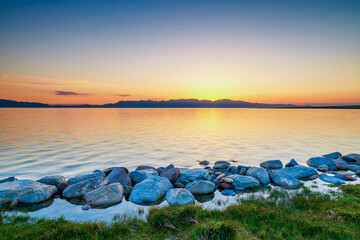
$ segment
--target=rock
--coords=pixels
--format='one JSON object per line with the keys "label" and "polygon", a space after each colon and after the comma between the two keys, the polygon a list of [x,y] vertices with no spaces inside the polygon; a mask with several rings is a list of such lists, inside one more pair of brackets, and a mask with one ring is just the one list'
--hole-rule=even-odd
{"label": "rock", "polygon": [[331,153],[323,155],[321,156],[332,159],[337,159],[342,157],[342,154],[339,152],[335,152]]}
{"label": "rock", "polygon": [[179,168],[172,168],[166,169],[165,167],[165,169],[160,175],[160,177],[164,177],[168,178],[171,183],[175,183],[179,177],[180,176],[180,172]]}
{"label": "rock", "polygon": [[225,164],[229,166],[232,165],[227,161],[217,161],[217,163],[216,161],[214,165],[221,164]]}
{"label": "rock", "polygon": [[[103,186],[102,186],[96,189],[85,194],[84,193],[84,198],[87,203],[92,207],[106,206],[110,206],[118,203],[122,201],[124,192],[124,189],[122,185],[118,182]],[[121,170],[125,172],[122,168]]]}
{"label": "rock", "polygon": [[348,170],[348,164],[343,162],[344,161],[335,161],[335,167],[336,165],[337,169],[342,170]]}
{"label": "rock", "polygon": [[210,201],[214,199],[215,195],[214,193],[209,193],[211,194],[199,195],[194,195],[195,198],[198,202],[202,203]]}
{"label": "rock", "polygon": [[165,168],[164,167],[160,167],[155,170],[157,171],[159,175],[163,172]]}
{"label": "rock", "polygon": [[234,181],[234,179],[225,177],[221,179],[221,182],[228,183],[228,184],[232,184]]}
{"label": "rock", "polygon": [[322,165],[318,167],[317,166],[317,170],[322,172],[326,172],[330,170],[329,169],[328,165]]}
{"label": "rock", "polygon": [[356,172],[360,170],[360,166],[358,165],[352,164],[348,164],[348,170],[351,171]]}
{"label": "rock", "polygon": [[308,167],[299,165],[296,165],[296,166],[272,171],[275,173],[282,174],[286,174],[294,177],[298,179],[306,178],[311,176],[313,175],[317,175],[317,171],[315,169]]}
{"label": "rock", "polygon": [[359,170],[354,173],[359,176],[360,176],[360,170]]}
{"label": "rock", "polygon": [[193,195],[199,195],[213,193],[215,189],[215,184],[209,181],[200,180],[196,180],[196,181],[190,183],[186,185],[185,189],[189,190]]}
{"label": "rock", "polygon": [[124,191],[124,195],[128,196],[128,194],[129,196],[133,188],[132,186],[126,186]]}
{"label": "rock", "polygon": [[270,160],[268,161],[263,162],[259,165],[262,167],[269,170],[278,169],[284,168],[283,167],[283,165],[281,161],[279,160]]}
{"label": "rock", "polygon": [[356,162],[360,160],[360,154],[353,153],[346,155],[341,158],[348,162]]}
{"label": "rock", "polygon": [[206,170],[182,170],[181,169],[179,178],[177,181],[182,183],[185,185],[189,182],[191,182],[197,180],[211,180],[211,176],[210,176],[208,171]]}
{"label": "rock", "polygon": [[50,198],[53,194],[57,192],[57,186],[48,185],[34,181],[30,180],[17,180],[15,181],[11,181],[0,183],[0,202],[12,202],[16,200],[20,203],[37,203],[42,202]]}
{"label": "rock", "polygon": [[82,210],[86,211],[91,209],[91,206],[87,204],[83,206],[82,205]]}
{"label": "rock", "polygon": [[174,185],[175,187],[180,188],[184,188],[185,186],[185,185],[179,182],[175,182]]}
{"label": "rock", "polygon": [[61,193],[66,187],[70,186],[67,182],[62,182],[64,183],[60,183],[58,186],[58,189]]}
{"label": "rock", "polygon": [[308,180],[314,180],[318,178],[320,176],[317,174],[313,175],[312,175],[306,178]]}
{"label": "rock", "polygon": [[239,175],[246,175],[246,173],[247,169],[245,168],[241,168],[239,172]]}
{"label": "rock", "polygon": [[0,180],[0,183],[8,182],[18,180],[16,178],[12,176],[13,177],[10,177]]}
{"label": "rock", "polygon": [[151,169],[155,170],[155,168],[151,166],[145,165],[142,165],[138,166],[135,170],[135,171],[140,170]]}
{"label": "rock", "polygon": [[232,184],[235,188],[237,187],[241,187],[245,189],[247,188],[251,188],[258,187],[260,186],[260,182],[255,178],[251,176],[245,176],[234,174],[235,175],[230,175],[226,177],[234,179],[234,181]]}
{"label": "rock", "polygon": [[206,166],[209,165],[210,162],[206,160],[202,161],[198,161],[200,165]]}
{"label": "rock", "polygon": [[327,182],[333,184],[339,185],[340,184],[345,184],[345,181],[336,177],[324,175],[322,176],[321,176],[318,178],[325,182]]}
{"label": "rock", "polygon": [[355,181],[358,180],[354,177],[350,175],[344,174],[336,174],[335,177],[339,178],[346,181]]}
{"label": "rock", "polygon": [[71,185],[74,184],[87,180],[92,178],[101,177],[105,177],[105,173],[99,170],[95,170],[92,174],[80,175],[77,176],[72,178],[68,179],[67,183]]}
{"label": "rock", "polygon": [[269,175],[272,181],[276,184],[280,186],[292,188],[300,187],[298,186],[302,183],[296,178],[286,174],[270,173]]}
{"label": "rock", "polygon": [[213,169],[227,169],[229,166],[230,165],[224,164],[215,164],[213,167]]}
{"label": "rock", "polygon": [[226,176],[223,172],[222,174],[219,175],[214,179],[219,180],[220,180]]}
{"label": "rock", "polygon": [[109,180],[108,184],[116,183],[120,183],[123,186],[131,186],[132,184],[132,182],[129,176],[124,169],[125,168],[115,168],[108,174],[107,179]]}
{"label": "rock", "polygon": [[293,167],[297,165],[299,165],[294,159],[290,159],[292,160],[284,166],[287,167]]}
{"label": "rock", "polygon": [[51,176],[46,176],[42,178],[39,180],[38,181],[38,182],[49,185],[53,185],[57,187],[59,186],[59,184],[66,182],[65,178],[63,176],[59,175],[53,175]]}
{"label": "rock", "polygon": [[239,172],[239,171],[236,166],[230,166],[225,170],[228,172],[234,174],[238,174]]}
{"label": "rock", "polygon": [[251,167],[251,168],[247,170],[246,175],[246,176],[250,176],[256,178],[260,183],[265,185],[270,183],[270,179],[268,174],[264,168]]}
{"label": "rock", "polygon": [[231,184],[223,182],[219,182],[218,184],[218,188],[223,189],[232,189],[235,187]]}
{"label": "rock", "polygon": [[171,189],[166,193],[165,198],[167,201],[169,205],[182,205],[193,204],[195,203],[195,199],[194,197],[189,190],[185,189],[181,189],[177,188],[179,189]]}
{"label": "rock", "polygon": [[234,190],[237,191],[244,191],[246,190],[242,187],[235,187]]}
{"label": "rock", "polygon": [[167,178],[155,176],[148,178],[141,182],[136,185],[135,186],[131,192],[129,199],[132,202],[138,204],[155,203],[159,201],[169,190],[173,188],[172,184],[170,182]]}
{"label": "rock", "polygon": [[115,168],[120,168],[124,169],[124,170],[128,175],[129,171],[126,167],[111,167],[109,168],[103,169],[102,172],[104,172],[107,177]]}
{"label": "rock", "polygon": [[130,174],[129,174],[132,181],[132,182],[136,184],[141,182],[146,179],[154,176],[158,176],[158,172],[155,170],[151,168],[147,168],[147,169],[132,171],[131,170]]}
{"label": "rock", "polygon": [[229,196],[235,196],[236,195],[235,192],[229,189],[224,189],[221,193],[222,195]]}
{"label": "rock", "polygon": [[324,157],[313,157],[315,158],[310,158],[307,162],[308,165],[312,167],[317,168],[320,166],[325,165],[329,167],[332,165],[333,166],[335,166],[335,161],[332,159]]}
{"label": "rock", "polygon": [[77,198],[81,197],[85,194],[98,188],[108,183],[108,179],[107,179],[103,177],[97,177],[95,178],[91,178],[87,180],[68,186],[63,192],[63,196],[66,198]]}

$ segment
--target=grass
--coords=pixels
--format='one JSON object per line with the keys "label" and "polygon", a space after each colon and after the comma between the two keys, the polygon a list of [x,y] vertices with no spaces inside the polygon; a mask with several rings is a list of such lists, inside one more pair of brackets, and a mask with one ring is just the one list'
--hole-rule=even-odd
{"label": "grass", "polygon": [[279,190],[272,191],[268,199],[256,199],[242,200],[240,204],[227,207],[225,211],[203,209],[199,206],[193,205],[160,208],[156,207],[150,209],[146,222],[131,217],[126,220],[117,218],[110,224],[95,222],[74,223],[61,218],[55,220],[35,219],[28,216],[11,215],[0,213],[0,239],[143,239],[230,239],[359,239],[360,233],[360,185],[345,185],[340,187],[343,193],[341,197],[333,197],[311,192],[303,186],[303,190],[291,195]]}

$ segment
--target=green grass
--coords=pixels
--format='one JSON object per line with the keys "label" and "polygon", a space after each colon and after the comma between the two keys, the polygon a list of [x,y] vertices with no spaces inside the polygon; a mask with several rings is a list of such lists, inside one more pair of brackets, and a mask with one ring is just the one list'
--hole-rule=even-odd
{"label": "green grass", "polygon": [[273,190],[268,199],[256,199],[242,200],[240,204],[227,207],[225,211],[215,210],[205,210],[198,206],[193,205],[161,208],[156,207],[151,208],[146,222],[132,218],[124,218],[115,217],[113,223],[109,224],[94,222],[73,223],[62,218],[55,220],[35,219],[28,216],[10,215],[3,212],[0,215],[0,239],[143,239],[230,239],[360,239],[360,185],[346,185],[340,187],[344,195],[334,197],[327,194],[312,193],[305,186],[299,193],[289,194],[284,191]]}

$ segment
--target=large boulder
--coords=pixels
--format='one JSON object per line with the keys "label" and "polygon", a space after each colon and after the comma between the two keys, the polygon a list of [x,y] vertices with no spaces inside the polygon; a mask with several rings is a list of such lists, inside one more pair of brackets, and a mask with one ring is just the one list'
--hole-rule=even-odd
{"label": "large boulder", "polygon": [[358,161],[359,163],[360,159],[360,154],[353,153],[346,155],[341,158],[348,162],[356,162]]}
{"label": "large boulder", "polygon": [[295,165],[297,166],[285,168],[277,170],[273,170],[274,173],[282,174],[286,174],[296,178],[299,179],[306,178],[310,177],[314,175],[317,175],[317,171],[313,168],[299,165]]}
{"label": "large boulder", "polygon": [[39,180],[38,181],[38,182],[43,183],[49,185],[53,185],[57,187],[59,186],[59,184],[66,182],[65,178],[63,176],[59,175],[54,175],[50,176],[46,176],[44,177]]}
{"label": "large boulder", "polygon": [[295,188],[297,187],[302,183],[296,178],[286,174],[270,173],[269,175],[272,181],[273,182],[278,185],[281,186],[291,188]]}
{"label": "large boulder", "polygon": [[260,182],[255,178],[251,176],[244,176],[236,174],[233,174],[226,177],[234,179],[234,181],[232,184],[235,188],[237,187],[241,187],[245,189],[247,188],[251,188],[258,187],[260,186]]}
{"label": "large boulder", "polygon": [[184,184],[185,185],[190,182],[197,180],[211,180],[211,177],[208,170],[190,170],[186,169],[188,170],[182,170],[181,169],[179,178],[177,181]]}
{"label": "large boulder", "polygon": [[169,205],[182,205],[193,204],[195,203],[195,199],[194,197],[189,190],[185,189],[181,189],[177,188],[178,189],[170,189],[165,196],[166,199]]}
{"label": "large boulder", "polygon": [[113,205],[118,203],[122,201],[124,192],[124,188],[121,184],[117,182],[118,183],[114,183],[104,186],[102,186],[96,189],[85,194],[84,197],[85,201],[92,207],[104,207]]}
{"label": "large boulder", "polygon": [[156,176],[158,176],[158,172],[155,170],[151,168],[147,168],[147,169],[131,171],[129,175],[133,183],[136,184],[141,182],[148,178]]}
{"label": "large boulder", "polygon": [[332,159],[325,157],[312,157],[314,158],[310,158],[307,162],[308,165],[312,167],[317,168],[321,166],[325,165],[329,167],[331,166],[335,166],[335,161]]}
{"label": "large boulder", "polygon": [[155,176],[156,177],[150,177],[139,183],[133,188],[130,194],[129,200],[134,203],[138,204],[155,203],[159,201],[169,190],[173,188],[172,184],[170,182],[167,178]]}
{"label": "large boulder", "polygon": [[266,169],[272,170],[275,169],[279,169],[283,168],[283,165],[281,161],[279,160],[271,160],[263,162],[259,165],[262,167]]}
{"label": "large boulder", "polygon": [[186,185],[185,189],[189,190],[193,195],[200,195],[212,193],[215,191],[215,184],[209,181],[201,180],[197,180],[195,181],[190,183]]}
{"label": "large boulder", "polygon": [[94,178],[101,177],[105,177],[105,173],[99,170],[95,170],[92,174],[81,175],[75,176],[77,177],[69,178],[67,182],[69,185],[76,184],[83,181]]}
{"label": "large boulder", "polygon": [[66,187],[62,194],[66,198],[77,198],[81,197],[85,194],[98,188],[107,184],[109,180],[103,177],[95,177],[97,178],[92,178]]}
{"label": "large boulder", "polygon": [[132,184],[131,180],[129,176],[124,168],[115,168],[108,174],[107,179],[109,180],[109,184],[115,183],[119,183],[123,186],[131,186]]}
{"label": "large boulder", "polygon": [[266,170],[263,168],[252,167],[246,171],[246,176],[250,176],[256,178],[260,183],[265,185],[270,183],[270,179],[268,174]]}
{"label": "large boulder", "polygon": [[160,175],[160,177],[164,177],[168,178],[171,183],[175,183],[179,177],[180,175],[180,170],[179,168],[171,167],[167,167],[169,168],[165,168],[163,172]]}
{"label": "large boulder", "polygon": [[342,154],[339,152],[335,152],[331,153],[323,155],[321,156],[332,159],[337,159],[342,157]]}
{"label": "large boulder", "polygon": [[57,192],[57,187],[52,185],[48,185],[34,181],[30,180],[17,180],[15,181],[11,181],[0,183],[0,202],[8,203],[16,200],[20,203],[37,203],[42,202],[50,198],[53,194]]}
{"label": "large boulder", "polygon": [[337,177],[331,176],[323,175],[319,177],[320,180],[321,178],[321,180],[329,183],[338,185],[341,184],[345,184],[345,180],[343,180]]}

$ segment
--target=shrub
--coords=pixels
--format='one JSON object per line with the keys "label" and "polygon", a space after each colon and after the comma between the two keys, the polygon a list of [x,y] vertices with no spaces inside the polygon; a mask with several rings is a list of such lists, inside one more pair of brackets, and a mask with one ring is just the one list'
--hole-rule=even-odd
{"label": "shrub", "polygon": [[235,229],[230,223],[222,221],[213,221],[213,220],[208,222],[202,223],[196,226],[193,232],[193,235],[195,239],[202,240],[231,240],[236,238],[236,231]]}

